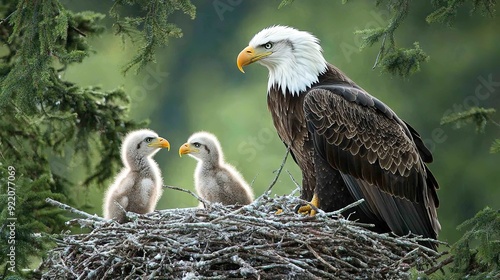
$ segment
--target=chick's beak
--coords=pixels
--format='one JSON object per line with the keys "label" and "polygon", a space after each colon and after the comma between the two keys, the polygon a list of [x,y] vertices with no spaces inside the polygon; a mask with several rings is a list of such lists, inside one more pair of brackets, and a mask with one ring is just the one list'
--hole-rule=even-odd
{"label": "chick's beak", "polygon": [[184,143],[179,149],[179,156],[182,157],[182,155],[188,154],[194,152],[198,152],[199,150],[195,148],[191,148],[190,144],[188,143]]}
{"label": "chick's beak", "polygon": [[249,46],[248,46],[240,52],[237,58],[237,65],[239,70],[243,73],[244,73],[243,66],[245,66],[257,61],[272,54],[272,52],[262,52],[256,51],[253,47]]}
{"label": "chick's beak", "polygon": [[165,139],[161,137],[159,137],[150,142],[152,143],[150,143],[148,146],[150,147],[161,148],[167,148],[167,150],[170,150],[170,143]]}

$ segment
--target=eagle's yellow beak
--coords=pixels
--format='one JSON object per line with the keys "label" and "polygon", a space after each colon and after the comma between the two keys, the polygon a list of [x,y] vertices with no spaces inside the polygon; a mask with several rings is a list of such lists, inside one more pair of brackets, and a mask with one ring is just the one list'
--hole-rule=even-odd
{"label": "eagle's yellow beak", "polygon": [[190,144],[188,143],[184,143],[179,149],[179,156],[182,157],[182,155],[188,154],[194,152],[199,152],[199,150],[195,148],[191,148]]}
{"label": "eagle's yellow beak", "polygon": [[257,61],[272,54],[272,52],[263,52],[261,53],[257,51],[252,47],[248,46],[240,52],[237,58],[237,65],[239,70],[243,73],[244,73],[243,66],[245,66]]}
{"label": "eagle's yellow beak", "polygon": [[167,150],[170,150],[170,143],[165,139],[161,137],[155,138],[157,139],[152,140],[152,142],[147,145],[150,147],[163,148],[167,148]]}

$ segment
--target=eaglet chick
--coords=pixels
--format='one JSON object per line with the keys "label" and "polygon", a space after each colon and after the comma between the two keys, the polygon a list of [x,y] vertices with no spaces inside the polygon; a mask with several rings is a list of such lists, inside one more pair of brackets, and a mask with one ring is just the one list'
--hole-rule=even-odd
{"label": "eaglet chick", "polygon": [[125,211],[136,212],[134,213],[143,214],[153,212],[162,192],[163,181],[161,176],[161,172],[157,164],[151,157],[162,148],[170,149],[170,145],[168,141],[160,137],[153,131],[146,129],[142,129],[130,133],[126,136],[121,148],[121,153],[122,161],[125,166],[117,176],[114,182],[109,188],[106,193],[104,203],[104,218],[109,219],[114,219],[121,223],[125,221]]}
{"label": "eaglet chick", "polygon": [[234,204],[245,205],[250,204],[253,200],[253,191],[240,174],[234,167],[224,162],[222,150],[219,141],[213,134],[206,132],[197,132],[190,137],[187,142],[180,147],[179,152],[180,156],[187,154],[192,157],[199,160],[194,175],[195,187],[196,191],[200,197],[210,202],[219,202],[225,205],[236,205]]}

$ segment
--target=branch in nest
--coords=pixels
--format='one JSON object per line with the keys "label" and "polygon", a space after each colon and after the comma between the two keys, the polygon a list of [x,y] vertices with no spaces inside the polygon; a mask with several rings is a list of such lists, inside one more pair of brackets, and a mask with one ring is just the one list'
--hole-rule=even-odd
{"label": "branch in nest", "polygon": [[290,152],[290,145],[288,145],[286,153],[284,157],[280,166],[276,172],[276,175],[273,180],[269,186],[266,191],[266,193],[269,193],[274,185],[275,185],[278,179],[285,164],[288,156]]}
{"label": "branch in nest", "polygon": [[289,170],[286,170],[295,186],[296,186],[296,189],[290,194],[292,195],[296,195],[294,194],[298,191],[300,192],[302,188],[299,184],[295,179]]}
{"label": "branch in nest", "polygon": [[203,204],[205,208],[209,207],[211,204],[210,202],[199,196],[193,192],[189,190],[178,187],[166,185],[163,185],[163,188],[166,188],[175,190],[185,192],[191,195],[197,199],[197,200]]}
{"label": "branch in nest", "polygon": [[425,271],[426,276],[427,275],[430,275],[437,271],[441,269],[448,264],[452,263],[454,261],[454,257],[453,256],[449,256],[449,257],[441,261],[434,266],[433,266]]}
{"label": "branch in nest", "polygon": [[91,220],[101,222],[109,222],[109,220],[103,218],[96,215],[92,215],[60,202],[52,199],[50,198],[46,198],[46,202],[52,205],[69,212],[85,218]]}
{"label": "branch in nest", "polygon": [[359,199],[359,200],[352,203],[346,206],[335,211],[326,213],[327,216],[337,216],[349,209],[351,209],[363,203],[364,203],[365,200],[363,199]]}

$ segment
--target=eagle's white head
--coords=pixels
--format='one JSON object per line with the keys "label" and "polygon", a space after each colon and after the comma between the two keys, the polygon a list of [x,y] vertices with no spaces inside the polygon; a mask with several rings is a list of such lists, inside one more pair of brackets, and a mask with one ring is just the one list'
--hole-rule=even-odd
{"label": "eagle's white head", "polygon": [[291,27],[278,25],[269,27],[256,34],[249,43],[249,46],[242,50],[238,56],[237,60],[237,64],[240,71],[244,72],[242,67],[257,61],[268,68],[269,72],[268,91],[274,86],[281,89],[283,94],[289,93],[293,95],[297,95],[305,90],[314,83],[318,81],[318,76],[327,70],[327,63],[322,54],[322,49],[317,38],[308,32],[298,30]]}

